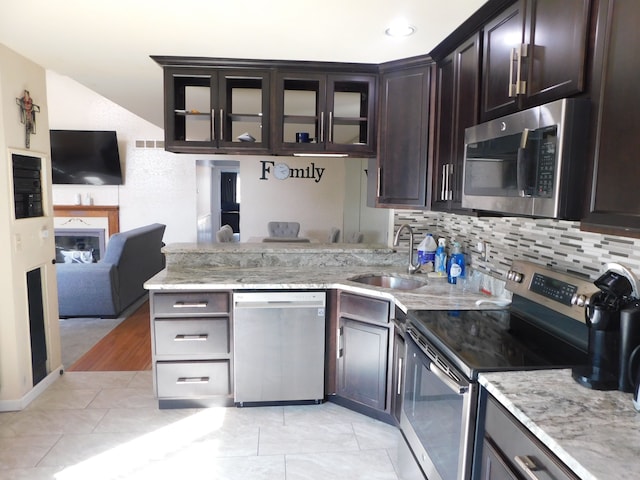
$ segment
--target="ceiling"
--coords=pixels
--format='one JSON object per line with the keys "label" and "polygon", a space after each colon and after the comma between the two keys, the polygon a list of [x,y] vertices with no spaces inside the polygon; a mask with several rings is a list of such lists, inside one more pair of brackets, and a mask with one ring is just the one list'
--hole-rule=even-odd
{"label": "ceiling", "polygon": [[[336,61],[378,63],[427,53],[483,4],[485,0],[182,0],[2,0],[0,4],[0,43],[44,67],[71,78],[147,120],[162,127],[162,70],[149,55],[167,55],[257,59]],[[417,28],[416,34],[406,38],[392,38],[383,34],[391,21],[402,16]]]}

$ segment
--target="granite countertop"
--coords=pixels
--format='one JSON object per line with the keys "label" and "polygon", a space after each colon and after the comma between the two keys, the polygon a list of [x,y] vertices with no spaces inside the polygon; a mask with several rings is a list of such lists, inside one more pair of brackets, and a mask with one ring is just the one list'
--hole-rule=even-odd
{"label": "granite countertop", "polygon": [[[445,278],[428,278],[426,274],[419,273],[410,275],[401,267],[367,265],[363,266],[350,265],[331,267],[302,266],[298,267],[287,266],[244,268],[226,266],[218,267],[201,267],[177,264],[169,266],[144,283],[147,290],[224,290],[249,289],[339,289],[395,301],[398,307],[405,311],[427,309],[496,309],[496,305],[490,303],[476,304],[476,300],[485,300],[493,298],[483,293],[467,291],[460,286],[449,284]],[[349,280],[349,278],[370,273],[392,274],[413,279],[418,279],[425,282],[425,286],[412,290],[399,290],[361,284]]]}
{"label": "granite countertop", "polygon": [[490,373],[480,375],[479,382],[509,411],[579,477],[586,480],[602,479],[637,479],[640,475],[640,413],[636,412],[632,404],[632,394],[616,391],[595,391],[579,385],[571,376],[571,369],[538,371]]}
{"label": "granite countertop", "polygon": [[163,252],[167,254],[189,254],[200,255],[209,252],[239,253],[266,252],[272,251],[280,253],[323,252],[338,253],[343,252],[390,253],[395,252],[397,249],[380,244],[368,244],[362,243],[358,244],[338,243],[294,242],[289,243],[285,242],[263,242],[261,238],[260,241],[251,242],[205,243],[190,243],[186,242],[169,244],[163,247]]}

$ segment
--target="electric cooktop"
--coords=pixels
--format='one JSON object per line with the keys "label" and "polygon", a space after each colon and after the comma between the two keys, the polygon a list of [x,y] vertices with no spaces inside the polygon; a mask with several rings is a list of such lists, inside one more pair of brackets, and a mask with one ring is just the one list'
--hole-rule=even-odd
{"label": "electric cooktop", "polygon": [[408,329],[412,329],[432,344],[440,358],[451,362],[470,379],[474,380],[479,372],[488,371],[517,370],[548,368],[564,368],[587,363],[588,329],[584,322],[586,301],[596,289],[590,280],[567,275],[530,262],[514,261],[507,277],[506,288],[513,293],[512,302],[508,309],[485,310],[417,310],[408,312]]}
{"label": "electric cooktop", "polygon": [[588,363],[585,343],[586,327],[584,332],[577,326],[578,339],[561,338],[557,333],[548,331],[522,318],[510,310],[428,311],[409,311],[409,323],[441,353],[470,379],[476,379],[478,372],[570,367]]}

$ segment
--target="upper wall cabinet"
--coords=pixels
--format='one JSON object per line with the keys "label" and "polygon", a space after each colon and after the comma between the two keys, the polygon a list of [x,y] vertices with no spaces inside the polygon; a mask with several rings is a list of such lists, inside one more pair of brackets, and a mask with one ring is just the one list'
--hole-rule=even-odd
{"label": "upper wall cabinet", "polygon": [[170,151],[185,153],[210,153],[214,152],[227,153],[263,153],[268,151],[270,136],[270,90],[271,72],[267,70],[169,67],[164,69],[165,95],[165,148]]}
{"label": "upper wall cabinet", "polygon": [[483,67],[483,85],[481,115],[482,122],[522,109],[579,93],[585,89],[585,71],[591,0],[520,0],[484,26]]}
{"label": "upper wall cabinet", "polygon": [[425,60],[417,65],[386,67],[381,76],[380,110],[377,183],[377,206],[404,208],[421,207],[428,207],[430,199],[430,184],[428,180],[428,170],[432,132],[430,120],[432,116],[432,79],[435,63]]}
{"label": "upper wall cabinet", "polygon": [[274,146],[277,153],[287,154],[304,153],[336,153],[373,155],[375,151],[375,104],[377,75],[339,74],[324,74],[299,71],[293,72],[284,71],[277,74],[276,89],[275,139]]}
{"label": "upper wall cabinet", "polygon": [[635,0],[600,0],[598,8],[593,73],[592,99],[595,109],[592,115],[594,129],[587,138],[593,139],[592,148],[594,163],[592,187],[589,207],[581,224],[581,229],[627,236],[640,237],[640,163],[637,157],[640,150],[640,96],[638,92],[638,73],[640,69],[640,58],[635,49],[638,44],[638,26],[640,22],[640,3]]}
{"label": "upper wall cabinet", "polygon": [[465,129],[476,124],[478,120],[480,89],[480,34],[476,33],[453,52],[437,63],[437,70],[436,145],[433,179],[433,197],[431,207],[435,210],[456,211],[461,210],[461,198],[465,135]]}

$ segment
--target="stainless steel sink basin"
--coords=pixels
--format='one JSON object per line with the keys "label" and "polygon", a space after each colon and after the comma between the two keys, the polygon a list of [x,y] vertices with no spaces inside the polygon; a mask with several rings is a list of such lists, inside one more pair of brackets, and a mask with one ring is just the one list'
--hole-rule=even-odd
{"label": "stainless steel sink basin", "polygon": [[426,285],[426,281],[416,279],[401,277],[393,275],[375,274],[368,274],[350,278],[349,280],[359,283],[386,288],[404,290],[411,290],[419,288]]}

